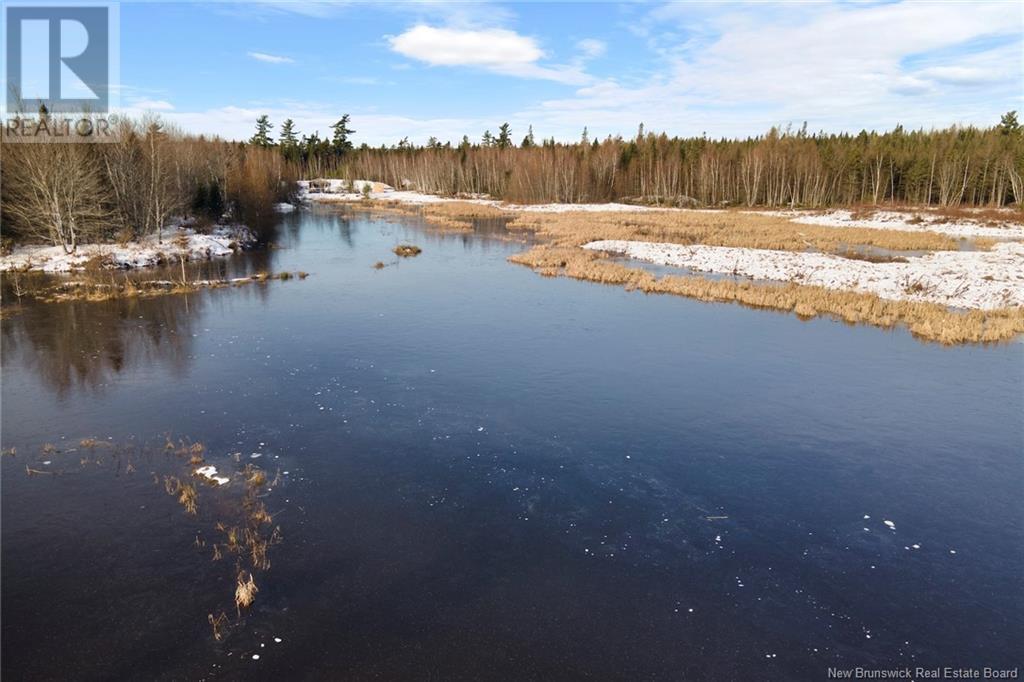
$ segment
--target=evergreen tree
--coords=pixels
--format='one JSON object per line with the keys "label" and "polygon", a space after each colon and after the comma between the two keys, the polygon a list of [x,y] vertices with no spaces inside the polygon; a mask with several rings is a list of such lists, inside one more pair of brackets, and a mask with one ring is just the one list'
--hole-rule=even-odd
{"label": "evergreen tree", "polygon": [[273,125],[271,124],[267,115],[263,114],[257,119],[256,126],[256,134],[251,138],[250,142],[256,146],[265,147],[269,147],[273,145],[273,141],[270,135]]}
{"label": "evergreen tree", "polygon": [[581,145],[589,145],[589,135],[587,127],[584,127],[581,138]]}
{"label": "evergreen tree", "polygon": [[352,150],[354,144],[347,138],[352,134],[356,132],[348,127],[350,117],[348,114],[344,114],[341,119],[332,126],[333,133],[332,140],[332,147],[336,154],[341,155]]}
{"label": "evergreen tree", "polygon": [[522,149],[529,148],[535,146],[535,142],[533,130],[531,124],[528,129],[528,133],[524,138],[521,144]]}
{"label": "evergreen tree", "polygon": [[294,147],[298,142],[297,132],[294,127],[294,123],[292,119],[288,118],[282,124],[279,142],[282,147]]}
{"label": "evergreen tree", "polygon": [[511,133],[509,124],[506,122],[499,127],[499,135],[497,139],[497,146],[503,150],[512,146]]}
{"label": "evergreen tree", "polygon": [[487,147],[491,147],[494,143],[494,139],[490,131],[486,130],[482,137],[482,146]]}
{"label": "evergreen tree", "polygon": [[1008,112],[1002,116],[999,126],[1000,132],[1004,135],[1008,135],[1019,132],[1021,129],[1021,125],[1019,124],[1016,110]]}

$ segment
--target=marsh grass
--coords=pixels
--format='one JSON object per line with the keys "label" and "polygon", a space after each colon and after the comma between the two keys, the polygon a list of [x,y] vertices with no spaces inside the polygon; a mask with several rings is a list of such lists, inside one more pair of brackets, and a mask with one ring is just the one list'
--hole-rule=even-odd
{"label": "marsh grass", "polygon": [[[939,233],[809,225],[794,223],[782,217],[731,211],[566,212],[562,213],[520,213],[507,224],[509,229],[530,230],[556,246],[579,246],[595,240],[629,240],[690,245],[696,244],[794,251],[817,250],[830,253],[844,251],[850,243],[896,251],[941,250],[958,250],[958,240]],[[993,240],[974,240],[977,248],[991,248]]]}
{"label": "marsh grass", "polygon": [[414,257],[418,255],[422,252],[421,248],[415,245],[401,244],[394,247],[393,252],[398,256],[402,258]]}
{"label": "marsh grass", "polygon": [[190,516],[196,516],[198,512],[198,492],[194,486],[190,483],[183,483],[177,476],[169,475],[164,477],[164,487],[169,496],[176,496],[178,502]]}
{"label": "marsh grass", "polygon": [[287,271],[275,274],[263,271],[247,276],[231,278],[197,279],[154,279],[144,273],[126,272],[113,273],[107,270],[86,269],[69,279],[55,284],[42,278],[32,279],[33,284],[22,289],[22,296],[48,303],[75,301],[98,302],[129,298],[148,298],[165,295],[194,293],[201,290],[240,286],[273,280],[305,279],[310,275],[304,272],[292,273]]}
{"label": "marsh grass", "polygon": [[223,629],[228,623],[228,618],[225,612],[222,611],[216,618],[212,613],[208,615],[208,621],[212,628],[215,641],[221,641],[223,637]]}
{"label": "marsh grass", "polygon": [[259,591],[251,571],[246,581],[244,571],[240,571],[235,581],[237,581],[234,598],[238,616],[241,617],[241,612],[243,608],[248,608],[255,601],[255,594]]}
{"label": "marsh grass", "polygon": [[601,283],[617,285],[651,294],[672,294],[713,302],[734,302],[752,307],[791,312],[805,319],[825,315],[852,324],[869,324],[885,328],[904,326],[917,338],[949,345],[953,344],[1004,341],[1024,332],[1024,309],[1012,308],[985,311],[981,310],[958,311],[933,303],[885,300],[871,294],[795,284],[757,284],[745,281],[715,280],[703,277],[673,275],[658,277],[648,271],[610,262],[605,254],[569,246],[543,245],[509,257],[511,262],[528,266],[543,276],[561,276]]}

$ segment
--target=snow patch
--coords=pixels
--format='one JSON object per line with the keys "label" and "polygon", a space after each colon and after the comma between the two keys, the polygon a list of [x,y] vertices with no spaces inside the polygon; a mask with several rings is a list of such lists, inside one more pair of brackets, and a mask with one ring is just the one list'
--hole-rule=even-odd
{"label": "snow patch", "polygon": [[931,302],[960,308],[989,309],[1024,306],[1024,243],[1010,242],[997,244],[991,251],[943,251],[908,257],[906,263],[874,263],[827,254],[744,248],[616,240],[600,240],[583,245],[586,249],[619,253],[641,260],[707,272],[738,275],[755,279],[788,282],[875,294],[883,299]]}
{"label": "snow patch", "polygon": [[225,485],[231,480],[227,477],[219,476],[216,467],[211,465],[207,465],[196,469],[195,473],[203,477],[220,485]]}
{"label": "snow patch", "polygon": [[33,270],[52,273],[63,273],[83,268],[87,262],[97,257],[101,258],[105,266],[114,269],[129,269],[156,265],[162,260],[176,260],[183,257],[187,260],[198,260],[218,258],[230,255],[240,246],[255,243],[255,235],[244,225],[218,226],[208,234],[198,233],[183,222],[164,230],[161,241],[153,234],[140,241],[123,244],[80,244],[74,254],[66,254],[61,246],[25,245],[16,247],[11,254],[0,257],[0,271],[19,270]]}
{"label": "snow patch", "polygon": [[1024,239],[1024,224],[1007,219],[999,225],[987,225],[971,219],[961,219],[953,221],[946,221],[940,216],[930,214],[926,211],[916,212],[876,211],[868,217],[855,217],[853,211],[842,209],[823,212],[813,212],[794,210],[770,211],[749,211],[749,213],[787,218],[796,223],[836,227],[847,227],[918,232],[935,232],[957,237],[988,237],[1000,239]]}

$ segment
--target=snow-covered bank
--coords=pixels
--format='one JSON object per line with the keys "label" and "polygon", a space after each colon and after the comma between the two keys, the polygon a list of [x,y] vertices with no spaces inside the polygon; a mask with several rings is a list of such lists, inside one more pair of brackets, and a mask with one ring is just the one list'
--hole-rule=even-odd
{"label": "snow-covered bank", "polygon": [[[597,203],[579,204],[559,203],[537,204],[513,204],[477,196],[469,197],[446,197],[409,190],[397,190],[385,184],[363,180],[353,180],[351,188],[348,181],[341,180],[315,181],[313,187],[309,181],[298,181],[301,200],[328,203],[340,203],[357,202],[366,198],[371,200],[386,201],[408,204],[431,204],[455,202],[491,206],[510,212],[561,213],[572,212],[636,212],[662,210],[666,209],[617,203]],[[369,191],[365,193],[352,189],[370,187]]]}
{"label": "snow-covered bank", "polygon": [[[619,203],[570,203],[514,204],[479,196],[465,197],[446,197],[409,190],[399,190],[383,183],[364,180],[320,180],[316,181],[299,181],[300,195],[303,201],[334,203],[357,202],[364,199],[423,205],[450,202],[458,202],[492,206],[510,212],[536,213],[603,212],[642,212],[655,211],[685,214],[721,210],[648,206]],[[748,210],[743,213],[784,218],[796,223],[838,227],[859,227],[873,229],[918,232],[934,232],[957,237],[986,237],[1009,240],[1024,240],[1024,225],[1014,213],[1007,212],[1006,220],[994,224],[990,221],[962,218],[951,220],[926,210],[905,212],[895,211],[875,211],[868,217],[857,216],[851,210],[838,209],[827,211],[777,210]]]}
{"label": "snow-covered bank", "polygon": [[101,258],[105,267],[128,269],[155,265],[162,261],[177,260],[183,257],[187,260],[202,260],[228,256],[236,249],[254,243],[256,238],[247,227],[240,225],[217,226],[208,234],[202,234],[189,227],[179,225],[164,230],[161,244],[156,235],[152,235],[139,242],[130,242],[126,244],[80,244],[74,254],[66,254],[61,246],[25,245],[16,247],[11,254],[0,257],[0,271],[19,270],[32,270],[55,273],[72,271],[83,268],[87,262],[97,257]]}
{"label": "snow-covered bank", "polygon": [[1014,221],[1009,213],[1006,220],[994,225],[969,219],[948,220],[941,216],[932,214],[927,211],[911,212],[887,211],[876,211],[865,217],[855,215],[851,210],[837,209],[824,212],[814,212],[794,210],[772,211],[747,211],[754,214],[782,217],[796,223],[837,227],[860,228],[919,232],[924,231],[935,232],[957,237],[986,237],[1000,239],[1024,239],[1024,224]]}
{"label": "snow-covered bank", "polygon": [[641,260],[713,273],[732,274],[763,280],[771,280],[870,293],[886,299],[932,302],[962,308],[989,309],[1024,306],[1024,243],[999,243],[990,251],[953,252],[943,251],[909,258],[907,263],[874,263],[825,254],[698,245],[691,246],[636,241],[604,240],[587,243],[583,248],[618,253]]}

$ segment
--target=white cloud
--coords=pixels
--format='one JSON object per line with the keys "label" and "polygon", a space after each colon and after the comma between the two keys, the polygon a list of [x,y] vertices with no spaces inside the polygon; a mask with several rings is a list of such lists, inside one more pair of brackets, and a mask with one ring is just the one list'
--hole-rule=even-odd
{"label": "white cloud", "polygon": [[990,82],[999,78],[997,73],[967,66],[943,66],[923,69],[915,73],[917,77],[947,84],[958,85],[976,85]]}
{"label": "white cloud", "polygon": [[530,64],[540,59],[544,55],[534,40],[505,29],[462,30],[418,25],[403,33],[389,38],[391,48],[400,54],[433,65],[464,66],[503,66],[517,64]]}
{"label": "white cloud", "polygon": [[611,77],[585,86],[570,97],[546,101],[520,112],[521,116],[574,137],[585,123],[594,132],[631,132],[642,119],[649,129],[685,134],[746,135],[765,131],[771,125],[808,122],[811,129],[856,131],[862,128],[889,128],[900,122],[909,127],[945,126],[954,123],[992,124],[1003,111],[1021,107],[1024,78],[1020,57],[1021,6],[1013,3],[983,2],[969,4],[905,3],[864,6],[791,4],[718,7],[675,3],[657,9],[647,21],[639,23],[650,36],[649,45],[662,57],[663,65],[644,80],[632,83]]}
{"label": "white cloud", "polygon": [[132,102],[131,108],[146,111],[170,111],[174,109],[174,106],[165,100],[142,99]]}
{"label": "white cloud", "polygon": [[509,30],[500,28],[476,29],[438,28],[419,24],[399,35],[387,37],[391,49],[399,54],[433,66],[459,66],[476,67],[505,75],[527,78],[544,79],[573,84],[583,84],[591,79],[576,65],[559,65],[545,66],[537,63],[546,55],[534,39]]}
{"label": "white cloud", "polygon": [[581,52],[582,56],[589,59],[598,57],[604,54],[607,49],[607,44],[600,40],[590,38],[577,41],[577,49]]}
{"label": "white cloud", "polygon": [[267,63],[281,64],[285,63],[290,64],[295,63],[295,60],[289,57],[270,54],[261,52],[251,51],[247,52],[247,56],[255,60]]}
{"label": "white cloud", "polygon": [[[542,78],[579,86],[564,98],[524,102],[516,112],[488,109],[486,97],[472,103],[469,115],[462,100],[451,117],[416,117],[421,107],[415,92],[400,107],[380,113],[371,108],[282,102],[253,103],[194,112],[169,111],[164,117],[186,129],[242,140],[251,137],[256,116],[267,112],[276,124],[290,116],[304,134],[318,129],[323,137],[343,110],[352,112],[357,143],[390,144],[406,136],[419,143],[432,136],[457,142],[464,133],[475,139],[507,120],[518,139],[532,123],[538,138],[578,139],[584,125],[593,137],[615,134],[632,135],[641,120],[651,130],[687,135],[740,136],[761,133],[773,125],[807,122],[812,130],[855,131],[874,128],[946,126],[955,123],[991,125],[1008,109],[1024,109],[1024,75],[1020,58],[1022,17],[1020,4],[992,2],[967,4],[906,2],[893,4],[665,5],[633,22],[657,59],[638,72],[640,60],[632,57],[615,75],[596,80],[584,70],[585,62],[603,53],[604,44],[591,38],[556,46],[575,54],[567,64],[553,64],[538,39],[514,31],[468,23],[418,24],[387,41],[392,50],[417,62],[439,68],[465,67],[524,78]],[[635,38],[624,30],[610,45],[618,57]],[[139,93],[156,101],[166,93]],[[604,59],[601,68],[615,68],[614,60]]]}

